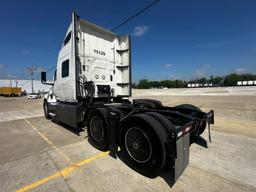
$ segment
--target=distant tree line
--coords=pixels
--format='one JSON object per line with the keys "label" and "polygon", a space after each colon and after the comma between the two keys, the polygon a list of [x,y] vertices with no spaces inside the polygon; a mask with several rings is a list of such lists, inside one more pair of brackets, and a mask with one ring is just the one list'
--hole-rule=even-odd
{"label": "distant tree line", "polygon": [[256,75],[254,74],[239,74],[233,73],[227,76],[226,77],[224,80],[224,86],[235,86],[237,85],[237,81],[245,81],[256,80]]}
{"label": "distant tree line", "polygon": [[256,75],[252,74],[239,74],[234,73],[224,76],[212,76],[209,78],[205,78],[205,77],[187,81],[181,80],[175,79],[177,80],[164,80],[158,81],[145,79],[141,79],[138,84],[134,83],[132,85],[133,88],[143,89],[158,88],[183,88],[187,87],[188,84],[196,83],[203,84],[211,84],[214,86],[235,86],[237,85],[237,81],[243,81],[256,80]]}

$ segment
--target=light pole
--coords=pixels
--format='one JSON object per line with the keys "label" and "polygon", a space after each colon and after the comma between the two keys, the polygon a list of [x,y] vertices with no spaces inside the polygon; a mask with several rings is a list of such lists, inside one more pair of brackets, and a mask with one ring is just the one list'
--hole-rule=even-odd
{"label": "light pole", "polygon": [[18,87],[18,80],[15,80],[16,87]]}
{"label": "light pole", "polygon": [[31,77],[31,81],[32,93],[34,92],[33,89],[33,75],[36,70],[36,68],[32,66],[30,67],[29,68],[28,66],[27,71]]}

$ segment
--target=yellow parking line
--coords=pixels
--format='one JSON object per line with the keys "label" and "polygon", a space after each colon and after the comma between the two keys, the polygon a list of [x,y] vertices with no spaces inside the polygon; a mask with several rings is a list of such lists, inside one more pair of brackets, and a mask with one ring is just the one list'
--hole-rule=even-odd
{"label": "yellow parking line", "polygon": [[60,154],[62,158],[64,158],[67,162],[71,162],[71,159],[57,148],[57,146],[52,143],[54,142],[52,142],[43,134],[29,121],[26,119],[24,119],[26,123],[32,127],[37,133],[39,135],[54,149]]}
{"label": "yellow parking line", "polygon": [[35,182],[31,184],[25,186],[15,191],[18,192],[25,192],[32,189],[49,181],[55,179],[59,177],[64,177],[66,176],[78,168],[93,161],[94,160],[98,159],[98,158],[106,156],[109,152],[104,152],[100,153],[87,159],[81,161],[59,171],[49,176]]}

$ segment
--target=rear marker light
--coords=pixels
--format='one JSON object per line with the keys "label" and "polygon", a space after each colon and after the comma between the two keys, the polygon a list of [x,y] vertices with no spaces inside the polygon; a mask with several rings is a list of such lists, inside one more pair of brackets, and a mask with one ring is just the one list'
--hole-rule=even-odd
{"label": "rear marker light", "polygon": [[177,136],[178,138],[185,134],[191,130],[192,126],[189,126],[187,127],[178,133]]}

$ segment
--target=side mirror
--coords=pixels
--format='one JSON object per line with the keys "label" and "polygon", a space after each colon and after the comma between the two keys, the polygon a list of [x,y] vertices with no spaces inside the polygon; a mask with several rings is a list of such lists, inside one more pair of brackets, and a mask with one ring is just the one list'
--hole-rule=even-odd
{"label": "side mirror", "polygon": [[47,72],[43,71],[41,73],[41,83],[45,83],[46,81],[46,73]]}

